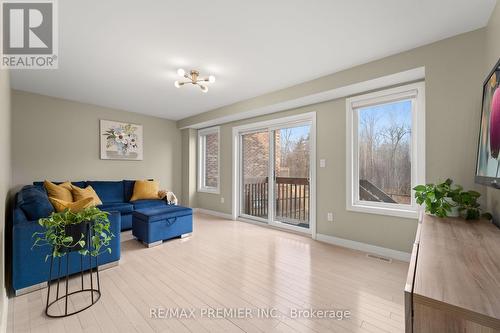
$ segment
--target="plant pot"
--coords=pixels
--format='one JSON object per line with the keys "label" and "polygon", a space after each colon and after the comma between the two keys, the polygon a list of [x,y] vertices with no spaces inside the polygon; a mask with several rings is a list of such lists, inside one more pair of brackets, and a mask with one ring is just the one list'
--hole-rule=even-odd
{"label": "plant pot", "polygon": [[89,226],[91,222],[82,222],[82,223],[67,225],[65,227],[65,232],[66,236],[71,236],[74,240],[67,246],[65,246],[61,249],[67,252],[70,252],[82,250],[84,248],[78,243],[81,238],[83,233],[83,238],[86,242],[88,240]]}
{"label": "plant pot", "polygon": [[[452,206],[451,208],[451,212],[449,212],[447,213],[448,217],[460,217],[460,212],[458,208],[458,206]],[[456,204],[452,199],[448,198],[444,199],[451,205],[456,205]]]}
{"label": "plant pot", "polygon": [[452,207],[450,212],[448,214],[449,217],[460,217],[461,215],[459,211],[458,207]]}

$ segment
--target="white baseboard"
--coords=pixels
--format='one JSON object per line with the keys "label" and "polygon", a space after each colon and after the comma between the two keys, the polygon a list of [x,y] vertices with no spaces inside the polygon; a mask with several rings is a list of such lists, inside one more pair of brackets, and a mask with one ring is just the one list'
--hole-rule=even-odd
{"label": "white baseboard", "polygon": [[331,244],[340,246],[369,253],[375,254],[386,257],[406,262],[410,261],[411,254],[404,252],[386,248],[364,243],[359,242],[336,237],[318,233],[316,236],[316,240]]}
{"label": "white baseboard", "polygon": [[7,292],[5,288],[2,288],[2,296],[1,294],[2,300],[2,311],[0,321],[1,319],[0,326],[0,332],[2,332],[2,333],[7,331],[8,309],[8,299]]}
{"label": "white baseboard", "polygon": [[233,220],[232,214],[229,214],[211,210],[200,208],[194,208],[193,211],[196,212],[214,216],[219,217],[226,219]]}

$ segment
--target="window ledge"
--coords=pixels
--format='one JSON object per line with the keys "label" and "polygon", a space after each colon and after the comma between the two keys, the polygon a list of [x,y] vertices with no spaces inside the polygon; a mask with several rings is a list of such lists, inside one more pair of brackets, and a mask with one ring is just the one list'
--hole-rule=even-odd
{"label": "window ledge", "polygon": [[351,211],[365,213],[382,215],[389,216],[400,217],[410,219],[418,219],[418,211],[412,208],[404,209],[397,208],[377,207],[366,205],[358,204],[353,205],[349,205],[347,208],[348,211]]}
{"label": "window ledge", "polygon": [[217,188],[198,188],[197,192],[204,193],[216,194],[220,194],[220,190]]}

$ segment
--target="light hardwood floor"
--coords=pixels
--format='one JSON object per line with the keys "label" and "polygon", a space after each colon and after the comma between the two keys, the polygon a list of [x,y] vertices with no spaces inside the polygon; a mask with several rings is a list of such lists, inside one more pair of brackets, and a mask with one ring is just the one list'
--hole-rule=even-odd
{"label": "light hardwood floor", "polygon": [[[62,319],[47,319],[43,313],[47,288],[9,300],[8,332],[268,332],[402,332],[404,328],[403,291],[408,265],[402,262],[388,263],[367,257],[364,253],[326,244],[298,235],[242,222],[236,222],[200,214],[195,214],[193,235],[189,238],[172,240],[152,248],[146,248],[127,232],[122,234],[122,257],[119,266],[101,272],[102,298],[96,305],[76,315]],[[224,319],[209,319],[199,311],[210,308],[276,309],[279,318],[258,318],[240,319],[235,316]],[[351,318],[342,320],[301,318],[292,319],[291,309],[311,309],[335,309],[350,310]],[[151,319],[150,307],[197,309],[197,316],[193,319]],[[72,299],[71,307],[78,301]]]}

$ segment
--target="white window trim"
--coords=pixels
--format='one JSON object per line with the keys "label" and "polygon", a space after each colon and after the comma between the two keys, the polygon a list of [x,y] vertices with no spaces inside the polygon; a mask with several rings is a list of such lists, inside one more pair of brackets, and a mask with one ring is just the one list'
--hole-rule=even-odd
{"label": "white window trim", "polygon": [[[220,126],[215,126],[217,127],[212,127],[198,130],[198,143],[197,147],[198,151],[198,186],[197,191],[205,193],[220,194],[220,153],[221,149],[220,134]],[[209,187],[205,186],[205,181],[204,177],[205,173],[205,155],[206,151],[205,147],[204,138],[207,135],[216,133],[218,138],[217,171],[217,187]]]}
{"label": "white window trim", "polygon": [[411,168],[412,188],[418,184],[425,184],[425,82],[418,82],[354,97],[346,99],[346,131],[347,135],[346,142],[346,209],[352,211],[393,216],[408,218],[418,218],[418,206],[415,201],[414,195],[414,191],[411,192],[412,200],[411,205],[402,205],[385,203],[362,201],[358,199],[359,197],[358,175],[359,171],[358,164],[358,151],[357,114],[354,110],[361,107],[392,102],[406,98],[414,98],[412,105],[412,136],[411,151],[412,155]]}

